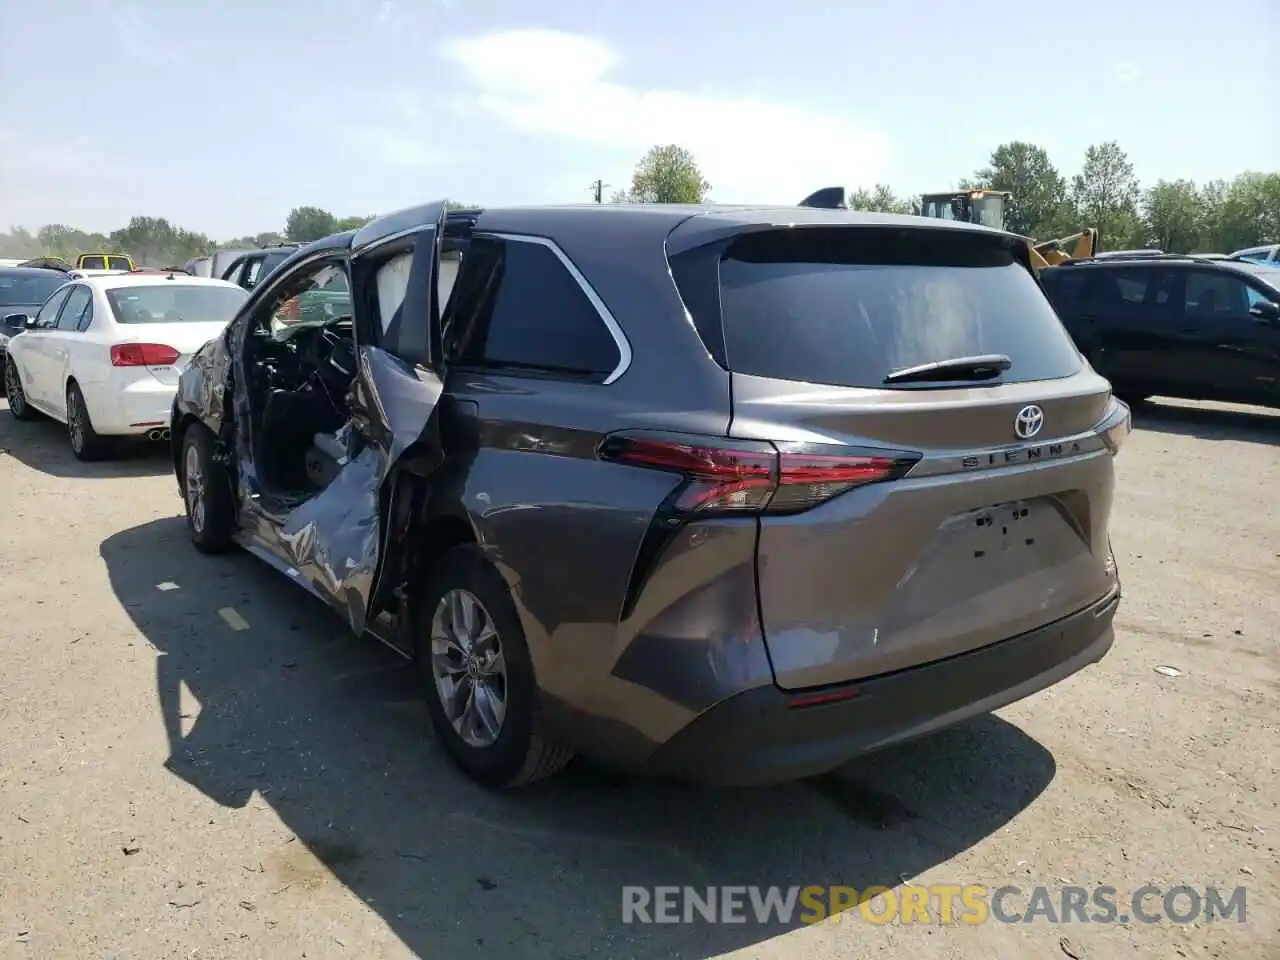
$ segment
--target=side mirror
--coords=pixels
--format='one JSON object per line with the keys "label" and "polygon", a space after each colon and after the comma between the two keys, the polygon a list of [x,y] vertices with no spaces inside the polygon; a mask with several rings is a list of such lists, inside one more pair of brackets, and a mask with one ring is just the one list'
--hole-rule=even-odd
{"label": "side mirror", "polygon": [[1280,322],[1280,304],[1268,301],[1261,301],[1250,307],[1249,312],[1263,322],[1272,323]]}
{"label": "side mirror", "polygon": [[6,315],[4,318],[4,326],[9,329],[19,331],[29,328],[32,318],[20,313]]}

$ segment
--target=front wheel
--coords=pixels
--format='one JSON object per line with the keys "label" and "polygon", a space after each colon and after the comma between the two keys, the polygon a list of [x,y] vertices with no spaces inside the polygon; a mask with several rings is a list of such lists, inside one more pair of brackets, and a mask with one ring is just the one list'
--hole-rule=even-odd
{"label": "front wheel", "polygon": [[231,487],[225,469],[214,460],[215,436],[203,424],[193,423],[183,434],[181,469],[181,481],[189,532],[193,544],[199,551],[210,554],[225,552],[231,545],[234,532],[234,512]]}
{"label": "front wheel", "polygon": [[443,555],[430,572],[416,604],[415,633],[421,638],[417,652],[432,728],[448,756],[469,777],[487,787],[511,787],[530,783],[558,772],[571,758],[573,753],[550,738],[543,726],[532,662],[520,621],[505,581],[474,545],[462,545]]}
{"label": "front wheel", "polygon": [[16,362],[6,352],[5,363],[5,391],[10,413],[16,420],[23,421],[38,419],[40,415],[27,401]]}

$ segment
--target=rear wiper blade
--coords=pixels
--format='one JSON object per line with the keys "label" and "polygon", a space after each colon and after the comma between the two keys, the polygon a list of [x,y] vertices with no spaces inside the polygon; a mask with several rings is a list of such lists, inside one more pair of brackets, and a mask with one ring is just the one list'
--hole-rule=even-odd
{"label": "rear wiper blade", "polygon": [[885,384],[916,382],[993,379],[1012,366],[1012,358],[1002,354],[990,354],[949,359],[911,366],[892,371],[883,379]]}

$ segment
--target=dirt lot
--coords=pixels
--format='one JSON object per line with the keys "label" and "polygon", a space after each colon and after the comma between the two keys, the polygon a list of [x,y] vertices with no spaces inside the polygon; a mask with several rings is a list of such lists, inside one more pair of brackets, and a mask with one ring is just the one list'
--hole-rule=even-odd
{"label": "dirt lot", "polygon": [[[162,455],[84,467],[72,459],[60,426],[16,423],[0,409],[0,928],[0,958],[57,958],[604,957],[1017,958],[1256,958],[1280,956],[1280,817],[1276,803],[1280,682],[1280,416],[1237,409],[1160,405],[1143,414],[1122,456],[1113,539],[1126,589],[1115,650],[1099,665],[1015,707],[907,748],[858,763],[827,782],[747,791],[715,791],[630,781],[579,768],[526,792],[491,796],[459,779],[432,746],[410,672],[377,644],[356,642],[326,610],[250,557],[204,558],[186,544],[180,501]],[[859,918],[790,930],[755,925],[622,926],[621,887],[628,884],[895,884],[924,883],[1117,886],[1247,886],[1246,923],[874,925]]]}

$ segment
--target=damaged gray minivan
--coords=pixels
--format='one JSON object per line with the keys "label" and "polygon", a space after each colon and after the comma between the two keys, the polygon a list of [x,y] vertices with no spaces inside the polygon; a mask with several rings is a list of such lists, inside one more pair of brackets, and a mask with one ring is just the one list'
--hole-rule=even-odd
{"label": "damaged gray minivan", "polygon": [[850,759],[1012,703],[1104,657],[1121,588],[1108,537],[1116,454],[1130,428],[1129,412],[1076,350],[1044,295],[1019,237],[962,223],[834,210],[661,205],[521,208],[452,212],[432,203],[303,247],[259,285],[224,335],[198,351],[183,374],[170,425],[174,466],[195,547],[211,553],[239,544],[339,610],[357,634],[371,633],[417,663],[438,742],[463,771],[488,786],[514,786],[557,771],[574,752],[633,771],[730,785],[816,776]]}

